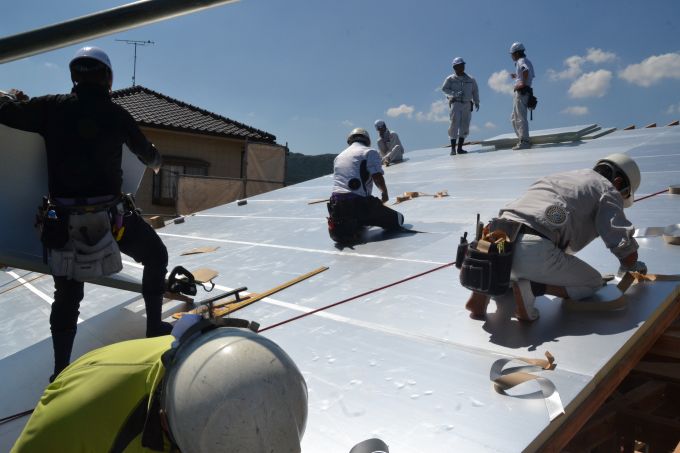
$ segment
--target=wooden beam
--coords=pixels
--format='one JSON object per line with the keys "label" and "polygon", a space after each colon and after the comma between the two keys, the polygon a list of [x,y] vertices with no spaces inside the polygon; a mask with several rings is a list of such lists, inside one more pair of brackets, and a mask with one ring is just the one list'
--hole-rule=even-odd
{"label": "wooden beam", "polygon": [[568,443],[581,429],[591,417],[602,405],[634,367],[650,349],[658,339],[680,315],[680,298],[676,297],[674,301],[669,305],[666,311],[656,318],[646,331],[642,334],[633,347],[622,356],[618,362],[595,386],[579,406],[565,414],[563,421],[555,431],[540,443],[534,441],[527,450],[540,450],[544,452],[561,452]]}
{"label": "wooden beam", "polygon": [[646,400],[661,400],[667,387],[665,383],[654,381],[648,381],[624,394],[617,397],[603,405],[593,416],[588,422],[586,426],[578,432],[565,448],[565,450],[572,451],[589,451],[603,443],[610,437],[615,434],[616,418],[618,412],[627,407],[638,404]]}
{"label": "wooden beam", "polygon": [[662,379],[677,383],[680,383],[680,363],[666,362],[652,362],[642,361],[634,368],[634,372],[646,375],[652,378]]}

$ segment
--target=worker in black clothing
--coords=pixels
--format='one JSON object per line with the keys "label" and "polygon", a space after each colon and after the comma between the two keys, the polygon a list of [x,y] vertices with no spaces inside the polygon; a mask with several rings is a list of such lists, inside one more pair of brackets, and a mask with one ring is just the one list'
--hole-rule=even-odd
{"label": "worker in black clothing", "polygon": [[[74,86],[70,94],[41,96],[30,99],[19,90],[12,90],[9,95],[0,99],[0,122],[12,128],[38,133],[44,138],[47,156],[49,199],[58,206],[96,206],[106,209],[119,204],[122,182],[122,148],[124,143],[144,163],[156,172],[161,168],[161,155],[145,137],[129,113],[112,101],[110,95],[113,76],[110,60],[104,51],[95,47],[85,47],[78,51],[69,66]],[[161,239],[133,208],[123,214],[123,234],[118,243],[119,250],[144,265],[142,289],[147,315],[146,336],[151,337],[169,334],[172,325],[161,321],[161,312],[168,258],[167,251]],[[50,380],[69,364],[72,346],[75,339],[79,305],[84,296],[84,282],[62,276],[54,276],[55,289],[50,321],[55,358],[54,373]]]}

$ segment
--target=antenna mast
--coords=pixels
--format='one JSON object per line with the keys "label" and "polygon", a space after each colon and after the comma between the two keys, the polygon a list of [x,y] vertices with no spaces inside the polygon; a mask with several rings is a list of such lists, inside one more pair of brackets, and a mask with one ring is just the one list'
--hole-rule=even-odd
{"label": "antenna mast", "polygon": [[124,42],[125,43],[134,45],[134,57],[133,66],[132,85],[134,88],[136,79],[136,70],[137,50],[137,46],[143,46],[156,44],[152,41],[148,40],[146,41],[132,40],[116,39],[116,41]]}

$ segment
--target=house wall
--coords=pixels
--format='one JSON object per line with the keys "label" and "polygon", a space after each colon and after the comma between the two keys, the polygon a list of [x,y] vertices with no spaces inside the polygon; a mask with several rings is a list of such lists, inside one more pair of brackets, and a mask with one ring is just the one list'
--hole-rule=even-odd
{"label": "house wall", "polygon": [[[164,158],[168,156],[180,157],[190,159],[198,159],[209,163],[208,176],[240,178],[242,154],[245,148],[245,140],[241,140],[195,134],[142,127],[144,134],[156,147]],[[161,214],[170,215],[175,214],[176,210],[174,206],[164,206],[152,204],[153,188],[153,174],[151,170],[147,169],[139,188],[136,199],[138,205],[145,215],[154,215]]]}

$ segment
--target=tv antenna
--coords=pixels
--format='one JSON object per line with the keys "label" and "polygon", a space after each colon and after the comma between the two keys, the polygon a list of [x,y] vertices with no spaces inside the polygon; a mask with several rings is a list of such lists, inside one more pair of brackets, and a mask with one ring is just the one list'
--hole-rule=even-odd
{"label": "tv antenna", "polygon": [[137,47],[140,46],[152,45],[155,44],[154,42],[149,40],[145,41],[134,40],[116,39],[116,41],[125,42],[123,43],[134,45],[134,58],[133,67],[132,84],[133,88],[135,86],[136,74]]}

